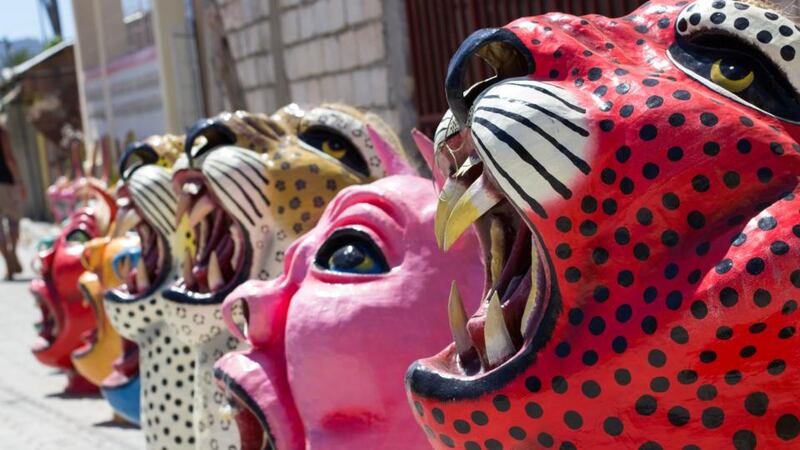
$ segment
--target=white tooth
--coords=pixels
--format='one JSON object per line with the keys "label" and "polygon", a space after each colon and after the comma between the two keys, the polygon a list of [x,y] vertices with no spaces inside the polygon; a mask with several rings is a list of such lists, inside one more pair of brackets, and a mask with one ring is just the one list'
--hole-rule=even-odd
{"label": "white tooth", "polygon": [[491,297],[487,311],[484,332],[485,336],[486,358],[491,368],[503,362],[507,357],[515,352],[515,347],[506,326],[499,297],[495,290]]}
{"label": "white tooth", "polygon": [[202,187],[202,184],[201,184],[197,182],[188,182],[183,184],[182,189],[183,192],[192,195],[197,195]]}
{"label": "white tooth", "polygon": [[176,209],[175,220],[176,221],[175,225],[179,226],[183,218],[187,213],[192,203],[192,196],[183,192],[179,197],[178,202]]}
{"label": "white tooth", "polygon": [[204,195],[197,200],[192,208],[191,213],[190,211],[188,220],[189,224],[189,227],[194,227],[198,223],[206,216],[212,212],[215,208],[214,202],[208,195]]}
{"label": "white tooth", "polygon": [[113,235],[113,237],[118,237],[122,236],[130,230],[137,226],[141,220],[137,213],[132,209],[121,209],[122,213],[117,218]]}
{"label": "white tooth", "polygon": [[236,411],[234,407],[230,403],[226,403],[220,407],[219,410],[220,417],[224,420],[228,420],[229,421],[234,419]]}
{"label": "white tooth", "polygon": [[224,285],[224,281],[217,256],[216,251],[212,251],[209,259],[207,276],[208,278],[208,285],[210,290],[214,291],[220,288]]}
{"label": "white tooth", "polygon": [[467,317],[463,303],[457,288],[456,282],[452,281],[448,305],[448,310],[449,322],[454,341],[458,354],[463,355],[473,347],[471,339],[466,329],[467,321]]}
{"label": "white tooth", "polygon": [[136,285],[138,292],[142,293],[147,291],[150,286],[150,282],[146,266],[145,268],[144,258],[140,258],[137,264],[136,277]]}
{"label": "white tooth", "polygon": [[185,253],[182,267],[183,269],[183,276],[185,285],[187,286],[193,282],[192,265],[192,257],[189,249],[185,249]]}
{"label": "white tooth", "polygon": [[492,283],[497,283],[501,276],[505,260],[506,251],[505,240],[503,225],[499,218],[493,218],[490,227],[491,253],[491,269]]}
{"label": "white tooth", "polygon": [[535,245],[532,245],[531,264],[531,286],[522,317],[520,328],[520,331],[524,337],[528,327],[528,323],[530,316],[534,309],[538,292],[538,270],[537,270],[539,262],[538,257],[538,253],[536,250]]}

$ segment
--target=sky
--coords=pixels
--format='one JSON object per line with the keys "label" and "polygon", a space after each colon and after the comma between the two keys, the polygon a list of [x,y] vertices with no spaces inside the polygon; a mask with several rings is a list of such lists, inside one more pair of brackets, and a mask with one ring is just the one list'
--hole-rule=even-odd
{"label": "sky", "polygon": [[[0,0],[0,38],[6,37],[10,40],[22,38],[30,38],[41,39],[44,27],[46,39],[52,37],[53,33],[45,13],[40,8],[38,0]],[[74,37],[74,22],[71,5],[71,0],[58,0],[63,34],[68,38]]]}

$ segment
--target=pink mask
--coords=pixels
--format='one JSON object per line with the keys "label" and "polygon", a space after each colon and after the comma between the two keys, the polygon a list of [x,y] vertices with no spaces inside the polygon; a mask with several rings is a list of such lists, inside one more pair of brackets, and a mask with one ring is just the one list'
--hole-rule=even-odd
{"label": "pink mask", "polygon": [[[423,432],[415,429],[413,416],[402,410],[408,406],[401,381],[410,361],[450,339],[447,329],[436,325],[447,320],[447,305],[435,300],[448,295],[452,279],[466,292],[480,292],[484,279],[482,263],[475,259],[478,253],[477,241],[470,234],[447,255],[437,249],[432,229],[437,197],[431,180],[409,176],[393,176],[368,185],[346,188],[331,202],[316,227],[290,247],[284,262],[284,275],[270,281],[250,281],[235,289],[223,303],[223,313],[230,331],[251,344],[252,350],[228,353],[216,364],[216,375],[238,406],[237,420],[242,437],[242,449],[260,448],[266,435],[277,449],[424,448],[426,440]],[[246,338],[233,317],[240,317],[244,305],[248,320]],[[478,298],[474,295],[465,298],[468,311],[476,307]]]}

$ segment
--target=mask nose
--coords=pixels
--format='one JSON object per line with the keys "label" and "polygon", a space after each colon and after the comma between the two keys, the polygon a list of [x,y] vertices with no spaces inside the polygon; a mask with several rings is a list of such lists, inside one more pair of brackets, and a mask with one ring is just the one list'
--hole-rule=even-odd
{"label": "mask nose", "polygon": [[[448,66],[445,84],[445,88],[449,107],[455,118],[462,127],[466,126],[470,108],[478,95],[494,84],[504,79],[532,74],[535,69],[534,59],[529,50],[515,34],[505,28],[492,28],[477,30],[463,42],[452,58]],[[465,90],[464,83],[473,55],[481,57],[493,68],[495,75],[476,84]]]}
{"label": "mask nose", "polygon": [[251,280],[238,287],[227,296],[222,306],[223,318],[229,330],[240,340],[249,342],[253,347],[265,346],[274,344],[282,338],[289,306],[289,301],[295,289],[286,277],[282,276],[280,278],[268,281],[261,281]]}

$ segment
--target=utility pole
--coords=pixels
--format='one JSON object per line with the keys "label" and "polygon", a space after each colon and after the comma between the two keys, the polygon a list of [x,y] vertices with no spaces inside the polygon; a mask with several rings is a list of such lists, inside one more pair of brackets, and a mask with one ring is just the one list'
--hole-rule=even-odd
{"label": "utility pole", "polygon": [[40,0],[40,4],[47,14],[50,23],[55,36],[62,37],[62,30],[60,18],[58,0]]}

